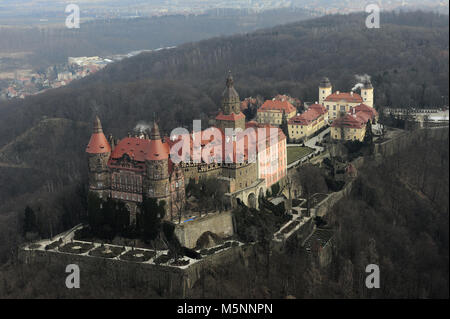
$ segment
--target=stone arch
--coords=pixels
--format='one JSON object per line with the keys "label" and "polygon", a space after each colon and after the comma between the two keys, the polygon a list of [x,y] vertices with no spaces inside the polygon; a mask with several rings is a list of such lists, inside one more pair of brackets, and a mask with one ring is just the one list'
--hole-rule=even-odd
{"label": "stone arch", "polygon": [[265,193],[263,187],[260,187],[258,190],[258,198],[261,198],[265,196]]}
{"label": "stone arch", "polygon": [[253,208],[257,208],[257,199],[255,193],[251,192],[252,193],[249,193],[247,201],[248,205],[248,207]]}

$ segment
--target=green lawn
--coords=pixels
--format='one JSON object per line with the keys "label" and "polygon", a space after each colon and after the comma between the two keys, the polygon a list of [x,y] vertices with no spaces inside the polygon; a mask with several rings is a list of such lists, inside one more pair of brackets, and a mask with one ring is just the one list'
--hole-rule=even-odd
{"label": "green lawn", "polygon": [[309,154],[313,152],[315,150],[314,149],[307,147],[293,146],[291,147],[287,147],[287,159],[288,165],[303,157],[304,156]]}

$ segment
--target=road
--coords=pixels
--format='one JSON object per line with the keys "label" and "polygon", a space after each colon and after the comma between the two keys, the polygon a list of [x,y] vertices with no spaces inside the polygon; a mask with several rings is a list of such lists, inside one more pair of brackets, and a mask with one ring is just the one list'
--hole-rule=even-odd
{"label": "road", "polygon": [[322,140],[324,136],[325,135],[330,132],[331,128],[329,127],[316,136],[313,137],[309,139],[305,142],[305,146],[315,149],[315,151],[317,151],[322,152],[324,149],[324,147],[318,146],[316,146],[316,142]]}

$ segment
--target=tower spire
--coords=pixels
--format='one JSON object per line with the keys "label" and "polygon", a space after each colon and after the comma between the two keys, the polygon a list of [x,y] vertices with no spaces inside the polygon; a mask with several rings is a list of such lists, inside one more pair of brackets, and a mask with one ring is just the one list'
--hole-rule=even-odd
{"label": "tower spire", "polygon": [[160,140],[161,138],[159,128],[156,122],[156,120],[154,117],[153,123],[150,134],[150,139],[153,140]]}
{"label": "tower spire", "polygon": [[240,100],[239,96],[237,92],[234,88],[234,84],[233,75],[232,77],[231,71],[229,71],[226,82],[226,87],[223,93],[222,98],[222,108],[223,112],[225,115],[229,115],[233,113],[238,114],[240,113]]}
{"label": "tower spire", "polygon": [[94,121],[93,131],[94,135],[96,133],[103,133],[102,125],[99,117],[98,116],[97,114]]}
{"label": "tower spire", "polygon": [[230,69],[228,75],[226,82],[226,86],[229,88],[232,88],[234,86],[234,82],[233,77]]}

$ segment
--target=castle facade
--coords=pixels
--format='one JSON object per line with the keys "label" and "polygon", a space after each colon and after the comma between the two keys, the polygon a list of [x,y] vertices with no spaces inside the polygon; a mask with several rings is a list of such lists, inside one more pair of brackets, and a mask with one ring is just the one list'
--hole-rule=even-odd
{"label": "castle facade", "polygon": [[[281,130],[270,125],[253,122],[246,122],[245,117],[240,108],[241,102],[238,94],[234,87],[234,82],[230,73],[226,81],[226,87],[222,95],[221,110],[215,119],[220,138],[209,135],[204,131],[190,133],[186,136],[170,137],[161,137],[157,122],[154,122],[149,135],[129,136],[119,141],[105,138],[99,117],[95,119],[93,133],[86,149],[88,155],[89,177],[89,190],[98,194],[100,198],[114,198],[125,202],[133,220],[139,212],[139,205],[146,197],[166,201],[166,219],[171,220],[178,219],[185,202],[185,187],[189,180],[198,181],[203,178],[214,177],[224,184],[231,206],[238,199],[250,206],[257,207],[257,197],[264,195],[267,188],[284,179],[287,173],[287,162],[286,137]],[[178,162],[171,159],[171,148],[186,137],[192,154],[195,150],[195,145],[200,146],[200,152],[210,144],[221,143],[219,148],[222,152],[219,160],[215,160],[215,154],[211,153],[211,161],[193,161],[191,157]],[[226,135],[227,129],[234,130],[233,136]],[[239,147],[243,148],[243,152],[239,152]]]}
{"label": "castle facade", "polygon": [[349,92],[343,92],[337,91],[333,93],[333,88],[329,79],[326,77],[321,80],[319,87],[319,103],[327,108],[329,117],[331,121],[337,118],[342,114],[350,112],[351,108],[361,104],[364,104],[373,108],[373,100],[374,92],[373,87],[369,79],[365,79],[364,83],[361,84],[361,96],[352,90]]}

